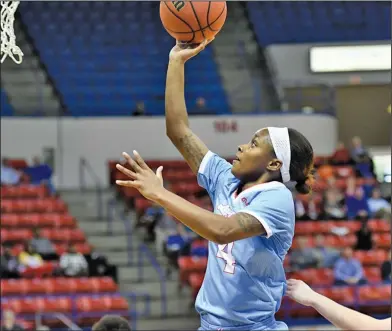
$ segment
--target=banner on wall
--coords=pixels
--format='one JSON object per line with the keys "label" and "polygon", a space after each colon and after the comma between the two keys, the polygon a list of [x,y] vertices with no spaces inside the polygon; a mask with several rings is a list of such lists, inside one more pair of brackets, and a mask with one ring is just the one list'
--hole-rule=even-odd
{"label": "banner on wall", "polygon": [[[52,148],[54,153],[56,176],[55,180],[58,186],[64,188],[78,188],[80,184],[79,171],[80,158],[85,158],[92,166],[96,175],[101,179],[103,185],[108,185],[108,160],[119,160],[123,151],[138,150],[145,159],[181,159],[181,156],[166,136],[164,118],[120,118],[86,118],[81,119],[67,118],[62,119],[40,118],[6,118],[1,120],[1,152],[3,156],[14,158],[25,158],[29,160],[36,155],[42,155],[45,149]],[[318,155],[332,154],[337,140],[337,126],[335,118],[325,115],[313,115],[297,114],[295,115],[235,116],[211,116],[192,118],[190,120],[192,130],[204,141],[211,150],[225,157],[234,156],[238,145],[248,142],[258,129],[268,126],[285,126],[292,127],[300,131],[309,139]],[[87,178],[86,185],[93,187],[94,183]]]}

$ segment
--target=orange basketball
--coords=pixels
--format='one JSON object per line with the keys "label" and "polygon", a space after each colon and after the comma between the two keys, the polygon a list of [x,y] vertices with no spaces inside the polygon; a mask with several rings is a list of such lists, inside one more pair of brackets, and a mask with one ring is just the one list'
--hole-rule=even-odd
{"label": "orange basketball", "polygon": [[227,13],[226,1],[168,1],[170,2],[161,1],[160,6],[160,17],[164,27],[171,36],[177,40],[184,42],[195,43],[200,43],[205,39],[209,39],[215,36],[222,28],[226,19]]}

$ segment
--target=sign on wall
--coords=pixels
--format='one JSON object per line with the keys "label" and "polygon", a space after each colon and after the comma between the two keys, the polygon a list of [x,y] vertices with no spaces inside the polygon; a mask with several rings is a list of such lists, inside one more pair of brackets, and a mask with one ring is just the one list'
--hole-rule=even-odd
{"label": "sign on wall", "polygon": [[[43,153],[44,148],[53,148],[55,152],[55,158],[56,180],[58,185],[64,188],[79,188],[79,162],[82,157],[88,160],[104,185],[108,185],[108,174],[107,161],[119,159],[123,151],[130,152],[135,149],[139,151],[145,159],[178,159],[182,157],[165,135],[165,118],[108,118],[80,119],[66,118],[62,119],[40,118],[4,118],[1,122],[1,151],[3,156],[14,158],[25,158],[29,160],[34,156]],[[211,150],[223,156],[234,156],[238,145],[248,142],[253,134],[260,128],[268,126],[285,126],[292,127],[302,132],[312,143],[316,153],[320,155],[331,154],[336,144],[337,136],[337,126],[335,118],[324,115],[308,115],[299,114],[291,115],[197,117],[190,120],[192,130],[206,143]],[[93,181],[85,184],[93,186]]]}

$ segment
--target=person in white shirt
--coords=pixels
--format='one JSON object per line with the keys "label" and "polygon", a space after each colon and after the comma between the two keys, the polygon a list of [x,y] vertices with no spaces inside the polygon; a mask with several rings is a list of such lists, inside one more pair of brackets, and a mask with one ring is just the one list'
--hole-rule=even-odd
{"label": "person in white shirt", "polygon": [[85,258],[82,254],[77,252],[74,245],[70,244],[67,252],[63,253],[60,258],[60,267],[62,271],[65,276],[71,277],[88,276],[88,264]]}
{"label": "person in white shirt", "polygon": [[287,296],[299,303],[303,305],[312,307],[316,310],[336,327],[343,330],[350,330],[354,331],[359,330],[391,330],[391,318],[380,320],[374,318],[345,307],[322,295],[312,290],[307,284],[302,281],[293,279],[289,279],[287,282]]}
{"label": "person in white shirt", "polygon": [[372,191],[372,196],[368,199],[368,205],[370,210],[371,216],[372,217],[377,217],[377,215],[381,215],[385,213],[390,213],[391,208],[391,204],[389,203],[384,199],[382,197],[380,189],[376,188]]}

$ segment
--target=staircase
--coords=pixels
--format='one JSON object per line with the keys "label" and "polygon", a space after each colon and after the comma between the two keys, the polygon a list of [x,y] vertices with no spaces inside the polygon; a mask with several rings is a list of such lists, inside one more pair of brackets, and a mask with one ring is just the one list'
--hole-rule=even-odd
{"label": "staircase", "polygon": [[260,50],[248,21],[245,8],[241,2],[228,2],[228,16],[224,27],[212,44],[215,55],[215,59],[218,65],[223,84],[227,93],[232,110],[236,113],[245,113],[255,111],[265,111],[273,109],[275,110],[280,108],[279,104],[276,99],[269,73],[268,68],[263,58],[263,54],[260,54]]}
{"label": "staircase", "polygon": [[9,57],[1,65],[1,79],[2,87],[6,90],[10,103],[14,110],[14,115],[29,115],[42,114],[54,116],[61,114],[61,104],[53,88],[49,82],[48,76],[41,64],[39,57],[35,54],[32,46],[29,42],[27,37],[19,20],[16,18],[14,27],[16,38],[16,44],[20,47],[24,54],[23,62],[20,64],[15,64]]}
{"label": "staircase", "polygon": [[[116,202],[111,212],[114,217],[109,231],[107,216],[99,218],[97,214],[97,199],[96,192],[92,191],[84,192],[72,190],[61,192],[62,199],[69,205],[69,211],[78,221],[79,226],[85,233],[90,244],[94,246],[96,251],[106,256],[111,263],[117,265],[120,291],[125,294],[130,292],[141,294],[148,293],[151,298],[149,315],[137,319],[137,330],[170,330],[197,329],[199,325],[199,319],[194,309],[190,304],[191,296],[189,290],[185,289],[179,294],[178,289],[178,277],[175,273],[166,281],[167,305],[167,316],[163,318],[162,313],[161,298],[162,296],[160,278],[149,260],[143,258],[143,280],[139,282],[138,271],[138,246],[142,243],[143,233],[139,231],[132,231],[131,242],[132,260],[128,260],[128,242],[127,230],[132,227],[136,216],[131,212],[125,217],[130,227],[125,226],[122,203]],[[141,296],[134,301],[129,302],[138,312],[143,312],[145,308],[145,298]],[[151,251],[162,268],[165,272],[166,260],[164,256],[157,253],[154,246],[149,246]],[[103,201],[113,200],[114,192],[108,190],[103,193]],[[107,203],[104,203],[103,215],[108,215]]]}

